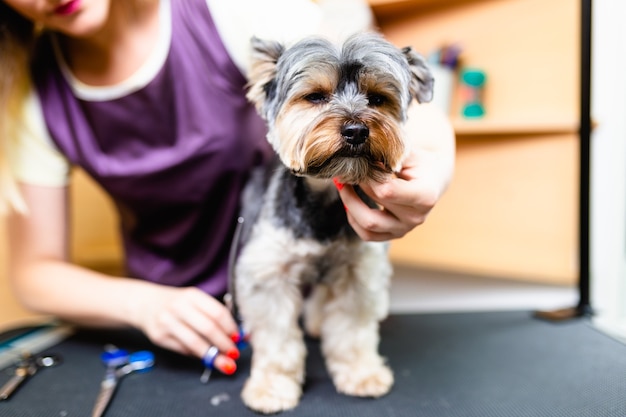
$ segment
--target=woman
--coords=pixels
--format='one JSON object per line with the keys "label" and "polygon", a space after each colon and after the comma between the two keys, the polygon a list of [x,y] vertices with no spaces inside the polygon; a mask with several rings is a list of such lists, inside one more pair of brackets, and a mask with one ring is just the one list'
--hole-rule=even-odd
{"label": "woman", "polygon": [[[89,326],[131,326],[142,330],[156,345],[201,358],[211,345],[220,349],[214,367],[227,374],[236,371],[236,323],[219,299],[226,291],[227,255],[235,225],[239,193],[251,168],[270,157],[263,124],[245,98],[248,41],[252,35],[287,41],[315,32],[340,37],[358,28],[345,26],[346,22],[368,23],[369,9],[358,1],[256,0],[221,1],[217,0],[48,0],[1,0],[0,5],[0,44],[3,66],[0,112],[4,161],[0,160],[3,199],[13,207],[8,219],[11,254],[10,278],[20,301],[30,309]],[[413,108],[408,129],[416,136],[414,148],[398,178],[382,184],[362,184],[362,188],[386,209],[370,210],[348,185],[339,191],[353,229],[365,240],[386,240],[401,237],[424,220],[446,187],[453,171],[454,139],[449,125],[441,114],[425,105]],[[109,193],[119,211],[129,277],[113,277],[70,264],[68,253],[68,215],[67,194],[71,165],[81,166]]]}

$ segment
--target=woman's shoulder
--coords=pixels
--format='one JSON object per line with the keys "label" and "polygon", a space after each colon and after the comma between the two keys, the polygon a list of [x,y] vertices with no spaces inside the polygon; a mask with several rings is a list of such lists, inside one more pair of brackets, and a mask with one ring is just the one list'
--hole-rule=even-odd
{"label": "woman's shoulder", "polygon": [[264,39],[272,39],[288,45],[308,35],[323,35],[334,38],[341,38],[351,33],[373,27],[373,18],[366,0],[242,0],[205,0],[223,43],[237,66],[246,74],[249,68],[250,50],[250,41],[253,36]]}
{"label": "woman's shoulder", "polygon": [[310,0],[268,0],[264,1],[246,0],[206,0],[213,21],[224,45],[231,58],[243,73],[246,75],[249,67],[250,39],[254,36],[284,41],[310,33],[315,33],[321,22],[321,15],[318,4]]}
{"label": "woman's shoulder", "polygon": [[291,38],[317,32],[321,23],[322,9],[317,1],[311,0],[231,0],[227,1],[219,0],[205,0],[211,12],[212,17],[217,26],[224,29],[229,28],[227,34],[240,33],[249,40],[248,35],[267,35],[287,42]]}

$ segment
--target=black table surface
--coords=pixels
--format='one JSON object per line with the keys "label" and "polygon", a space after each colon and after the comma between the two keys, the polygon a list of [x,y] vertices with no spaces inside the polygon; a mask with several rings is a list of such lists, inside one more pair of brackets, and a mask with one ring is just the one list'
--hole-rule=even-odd
{"label": "black table surface", "polygon": [[[353,398],[336,393],[326,371],[317,341],[308,340],[307,374],[301,403],[295,410],[284,412],[285,416],[353,416],[357,417],[446,416],[508,417],[521,416],[580,416],[625,417],[626,410],[626,346],[599,332],[584,319],[557,324],[536,320],[527,312],[510,312],[392,315],[381,324],[381,351],[394,370],[396,382],[390,394],[380,399]],[[48,417],[90,416],[104,370],[99,358],[105,344],[110,343],[131,351],[148,349],[155,353],[156,363],[151,371],[128,375],[121,382],[105,416],[193,417],[198,416],[257,416],[242,404],[239,393],[249,372],[251,349],[245,350],[238,362],[239,368],[234,376],[225,376],[214,371],[211,381],[205,385],[198,380],[203,369],[199,360],[181,356],[155,347],[136,331],[101,331],[81,329],[71,337],[45,351],[62,355],[64,362],[57,367],[43,369],[17,391],[9,400],[0,402],[0,417]],[[9,379],[13,371],[11,367],[0,371],[0,385]]]}

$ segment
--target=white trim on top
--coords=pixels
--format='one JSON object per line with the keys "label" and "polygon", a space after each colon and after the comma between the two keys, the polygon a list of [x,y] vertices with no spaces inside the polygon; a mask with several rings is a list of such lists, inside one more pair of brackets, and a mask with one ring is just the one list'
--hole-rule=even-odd
{"label": "white trim on top", "polygon": [[68,82],[74,94],[77,98],[89,101],[104,101],[113,100],[130,94],[144,87],[151,82],[163,66],[168,55],[171,41],[172,32],[170,0],[160,0],[159,9],[160,30],[156,44],[145,63],[136,71],[126,79],[116,84],[108,86],[92,86],[82,82],[74,76],[64,58],[57,41],[56,37],[53,37],[53,42],[54,52],[62,73],[65,78]]}

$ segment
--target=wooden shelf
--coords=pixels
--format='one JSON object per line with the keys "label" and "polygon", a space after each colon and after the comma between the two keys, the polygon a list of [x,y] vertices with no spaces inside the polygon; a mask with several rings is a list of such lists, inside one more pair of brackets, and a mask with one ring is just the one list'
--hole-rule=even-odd
{"label": "wooden shelf", "polygon": [[441,6],[447,6],[464,1],[467,2],[467,0],[368,0],[368,3],[375,13],[382,10],[385,11],[390,10],[413,9],[422,7]]}
{"label": "wooden shelf", "polygon": [[412,7],[428,5],[436,4],[441,3],[441,0],[369,0],[368,2],[371,7],[375,9],[379,8],[390,7]]}
{"label": "wooden shelf", "polygon": [[579,127],[578,120],[572,118],[571,120],[566,119],[536,120],[513,120],[491,119],[487,117],[479,119],[464,119],[459,117],[452,120],[456,135],[464,136],[520,135],[564,134],[577,132]]}
{"label": "wooden shelf", "polygon": [[413,11],[419,9],[423,11],[429,9],[433,9],[450,6],[461,3],[467,3],[469,0],[367,0],[373,12],[378,19],[384,19],[388,17],[400,14],[407,11]]}

